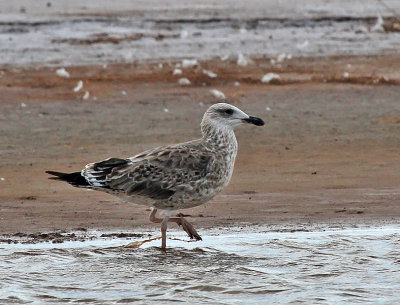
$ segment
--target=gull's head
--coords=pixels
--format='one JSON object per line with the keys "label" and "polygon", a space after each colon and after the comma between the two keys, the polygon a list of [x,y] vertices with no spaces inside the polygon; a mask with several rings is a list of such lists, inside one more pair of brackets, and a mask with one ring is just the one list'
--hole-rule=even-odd
{"label": "gull's head", "polygon": [[242,124],[247,123],[253,124],[257,126],[263,126],[265,122],[261,119],[253,116],[250,116],[238,108],[232,105],[225,103],[218,103],[209,107],[203,116],[202,125],[211,125],[217,127],[227,127],[234,128]]}

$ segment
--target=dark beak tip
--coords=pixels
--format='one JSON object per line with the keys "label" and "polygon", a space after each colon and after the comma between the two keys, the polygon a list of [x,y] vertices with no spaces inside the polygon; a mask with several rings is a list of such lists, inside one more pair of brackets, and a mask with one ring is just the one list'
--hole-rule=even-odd
{"label": "dark beak tip", "polygon": [[249,118],[244,120],[245,121],[248,123],[249,123],[253,124],[257,126],[261,126],[265,125],[264,121],[261,119],[256,117],[250,116]]}
{"label": "dark beak tip", "polygon": [[265,124],[263,120],[258,118],[256,119],[258,119],[257,122],[254,122],[254,125],[259,126],[264,126]]}

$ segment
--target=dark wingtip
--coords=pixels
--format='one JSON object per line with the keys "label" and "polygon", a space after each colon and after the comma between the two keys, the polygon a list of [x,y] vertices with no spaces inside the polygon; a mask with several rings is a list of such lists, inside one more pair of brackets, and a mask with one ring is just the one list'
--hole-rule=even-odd
{"label": "dark wingtip", "polygon": [[242,120],[244,121],[248,123],[249,123],[253,124],[257,126],[261,126],[265,125],[264,121],[261,119],[256,117],[250,116],[249,117],[249,118]]}
{"label": "dark wingtip", "polygon": [[46,171],[46,173],[54,176],[56,177],[51,177],[48,179],[55,180],[59,180],[67,182],[72,185],[76,187],[82,187],[86,188],[90,187],[89,183],[86,180],[81,174],[80,172],[68,173],[64,173],[52,171]]}
{"label": "dark wingtip", "polygon": [[[59,178],[65,177],[65,176],[69,174],[59,172],[51,171],[45,171],[45,173],[55,176]],[[58,179],[53,177],[52,177],[49,179]]]}

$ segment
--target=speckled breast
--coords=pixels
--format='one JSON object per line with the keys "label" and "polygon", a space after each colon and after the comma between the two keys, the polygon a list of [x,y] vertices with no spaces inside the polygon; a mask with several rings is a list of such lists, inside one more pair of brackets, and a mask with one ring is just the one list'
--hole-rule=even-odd
{"label": "speckled breast", "polygon": [[237,145],[235,141],[230,147],[219,147],[219,150],[215,154],[215,159],[209,164],[208,173],[203,178],[196,181],[192,181],[190,185],[186,186],[180,190],[165,202],[158,202],[154,204],[154,207],[162,209],[182,209],[194,207],[206,203],[218,194],[228,185],[233,173],[235,160],[237,152]]}

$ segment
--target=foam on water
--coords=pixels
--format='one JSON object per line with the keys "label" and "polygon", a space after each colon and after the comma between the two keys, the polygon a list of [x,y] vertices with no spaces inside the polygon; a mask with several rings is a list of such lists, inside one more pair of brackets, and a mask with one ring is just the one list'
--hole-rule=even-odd
{"label": "foam on water", "polygon": [[147,243],[137,250],[121,247],[129,242],[125,239],[96,239],[83,242],[66,242],[62,244],[0,244],[0,303],[19,303],[32,302],[37,304],[63,302],[109,304],[138,301],[142,304],[164,304],[172,302],[183,302],[201,304],[283,304],[287,303],[324,304],[353,304],[357,302],[365,304],[392,304],[400,302],[400,252],[399,248],[400,228],[386,227],[305,232],[273,232],[260,226],[243,230],[233,227],[234,234],[218,230],[203,231],[203,242],[187,242],[187,237],[180,233],[170,232],[167,252],[159,251],[160,240]]}

